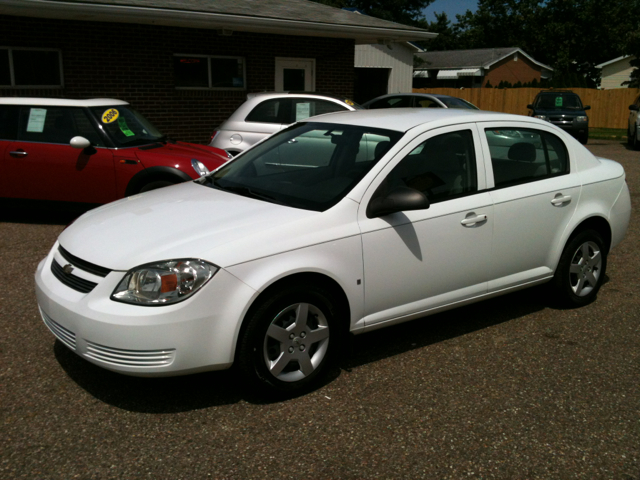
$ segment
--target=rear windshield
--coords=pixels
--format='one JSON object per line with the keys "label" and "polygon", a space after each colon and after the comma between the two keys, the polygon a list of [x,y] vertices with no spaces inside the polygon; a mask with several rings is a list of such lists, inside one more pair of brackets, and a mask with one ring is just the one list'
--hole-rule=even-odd
{"label": "rear windshield", "polygon": [[556,94],[545,94],[538,96],[535,106],[536,109],[551,110],[582,110],[583,106],[578,95]]}
{"label": "rear windshield", "polygon": [[468,109],[479,110],[479,108],[467,101],[456,97],[436,97],[441,101],[449,108],[455,108]]}
{"label": "rear windshield", "polygon": [[323,211],[338,203],[364,176],[402,136],[402,132],[348,125],[306,122],[296,124],[262,142],[214,172],[198,181],[203,185],[260,200],[308,210]]}

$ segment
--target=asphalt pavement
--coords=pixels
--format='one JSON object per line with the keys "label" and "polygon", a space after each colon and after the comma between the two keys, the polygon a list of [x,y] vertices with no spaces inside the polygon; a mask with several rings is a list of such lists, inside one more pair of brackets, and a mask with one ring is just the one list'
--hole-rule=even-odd
{"label": "asphalt pavement", "polygon": [[285,401],[267,401],[246,392],[230,372],[216,372],[176,378],[142,379],[114,374],[85,362],[57,341],[40,320],[34,293],[34,270],[75,213],[50,209],[36,209],[3,204],[0,222],[0,479],[506,479],[586,479],[640,480],[640,217],[640,154],[618,141],[591,140],[589,148],[594,154],[619,161],[626,169],[634,210],[626,240],[610,253],[607,278],[595,302],[581,309],[561,310],[548,303],[542,288],[531,289],[353,338],[351,351],[323,386],[309,394]]}

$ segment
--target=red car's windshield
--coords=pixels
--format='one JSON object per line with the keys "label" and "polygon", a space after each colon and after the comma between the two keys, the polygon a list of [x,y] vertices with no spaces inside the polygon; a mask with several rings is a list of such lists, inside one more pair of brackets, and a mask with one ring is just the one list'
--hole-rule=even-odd
{"label": "red car's windshield", "polygon": [[164,140],[164,135],[143,116],[128,105],[117,105],[115,106],[107,106],[91,107],[90,110],[95,117],[101,129],[106,132],[117,147],[134,147],[148,144]]}

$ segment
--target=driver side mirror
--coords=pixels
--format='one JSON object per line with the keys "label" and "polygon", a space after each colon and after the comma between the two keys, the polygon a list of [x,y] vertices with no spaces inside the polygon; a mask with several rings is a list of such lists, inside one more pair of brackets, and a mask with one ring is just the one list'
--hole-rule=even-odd
{"label": "driver side mirror", "polygon": [[430,208],[430,203],[425,194],[415,189],[403,186],[399,186],[390,191],[387,195],[377,197],[374,193],[374,197],[369,203],[366,214],[368,218],[375,218],[403,211],[421,210]]}
{"label": "driver side mirror", "polygon": [[633,104],[629,106],[629,110],[634,111],[639,111],[640,109],[637,105]]}
{"label": "driver side mirror", "polygon": [[80,149],[84,149],[91,146],[91,142],[87,139],[85,137],[79,136],[74,136],[70,141],[70,145],[74,148]]}
{"label": "driver side mirror", "polygon": [[584,110],[587,111],[585,110],[589,110],[592,108],[588,105],[586,106],[584,106]]}

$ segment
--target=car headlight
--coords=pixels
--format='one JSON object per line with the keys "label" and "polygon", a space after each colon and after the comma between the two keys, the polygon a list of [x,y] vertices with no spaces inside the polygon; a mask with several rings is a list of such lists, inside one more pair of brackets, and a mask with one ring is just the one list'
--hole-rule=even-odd
{"label": "car headlight", "polygon": [[201,176],[203,176],[211,172],[209,170],[202,162],[196,159],[191,159],[191,164],[194,170]]}
{"label": "car headlight", "polygon": [[535,115],[535,118],[539,118],[540,119],[549,121],[548,120],[548,116],[544,115]]}
{"label": "car headlight", "polygon": [[206,284],[220,268],[199,259],[177,259],[142,265],[129,271],[120,282],[112,294],[111,299],[116,301],[138,305],[157,306],[172,304],[185,300],[194,294]]}
{"label": "car headlight", "polygon": [[576,119],[577,122],[586,122],[588,121],[588,117],[586,116],[577,116]]}

